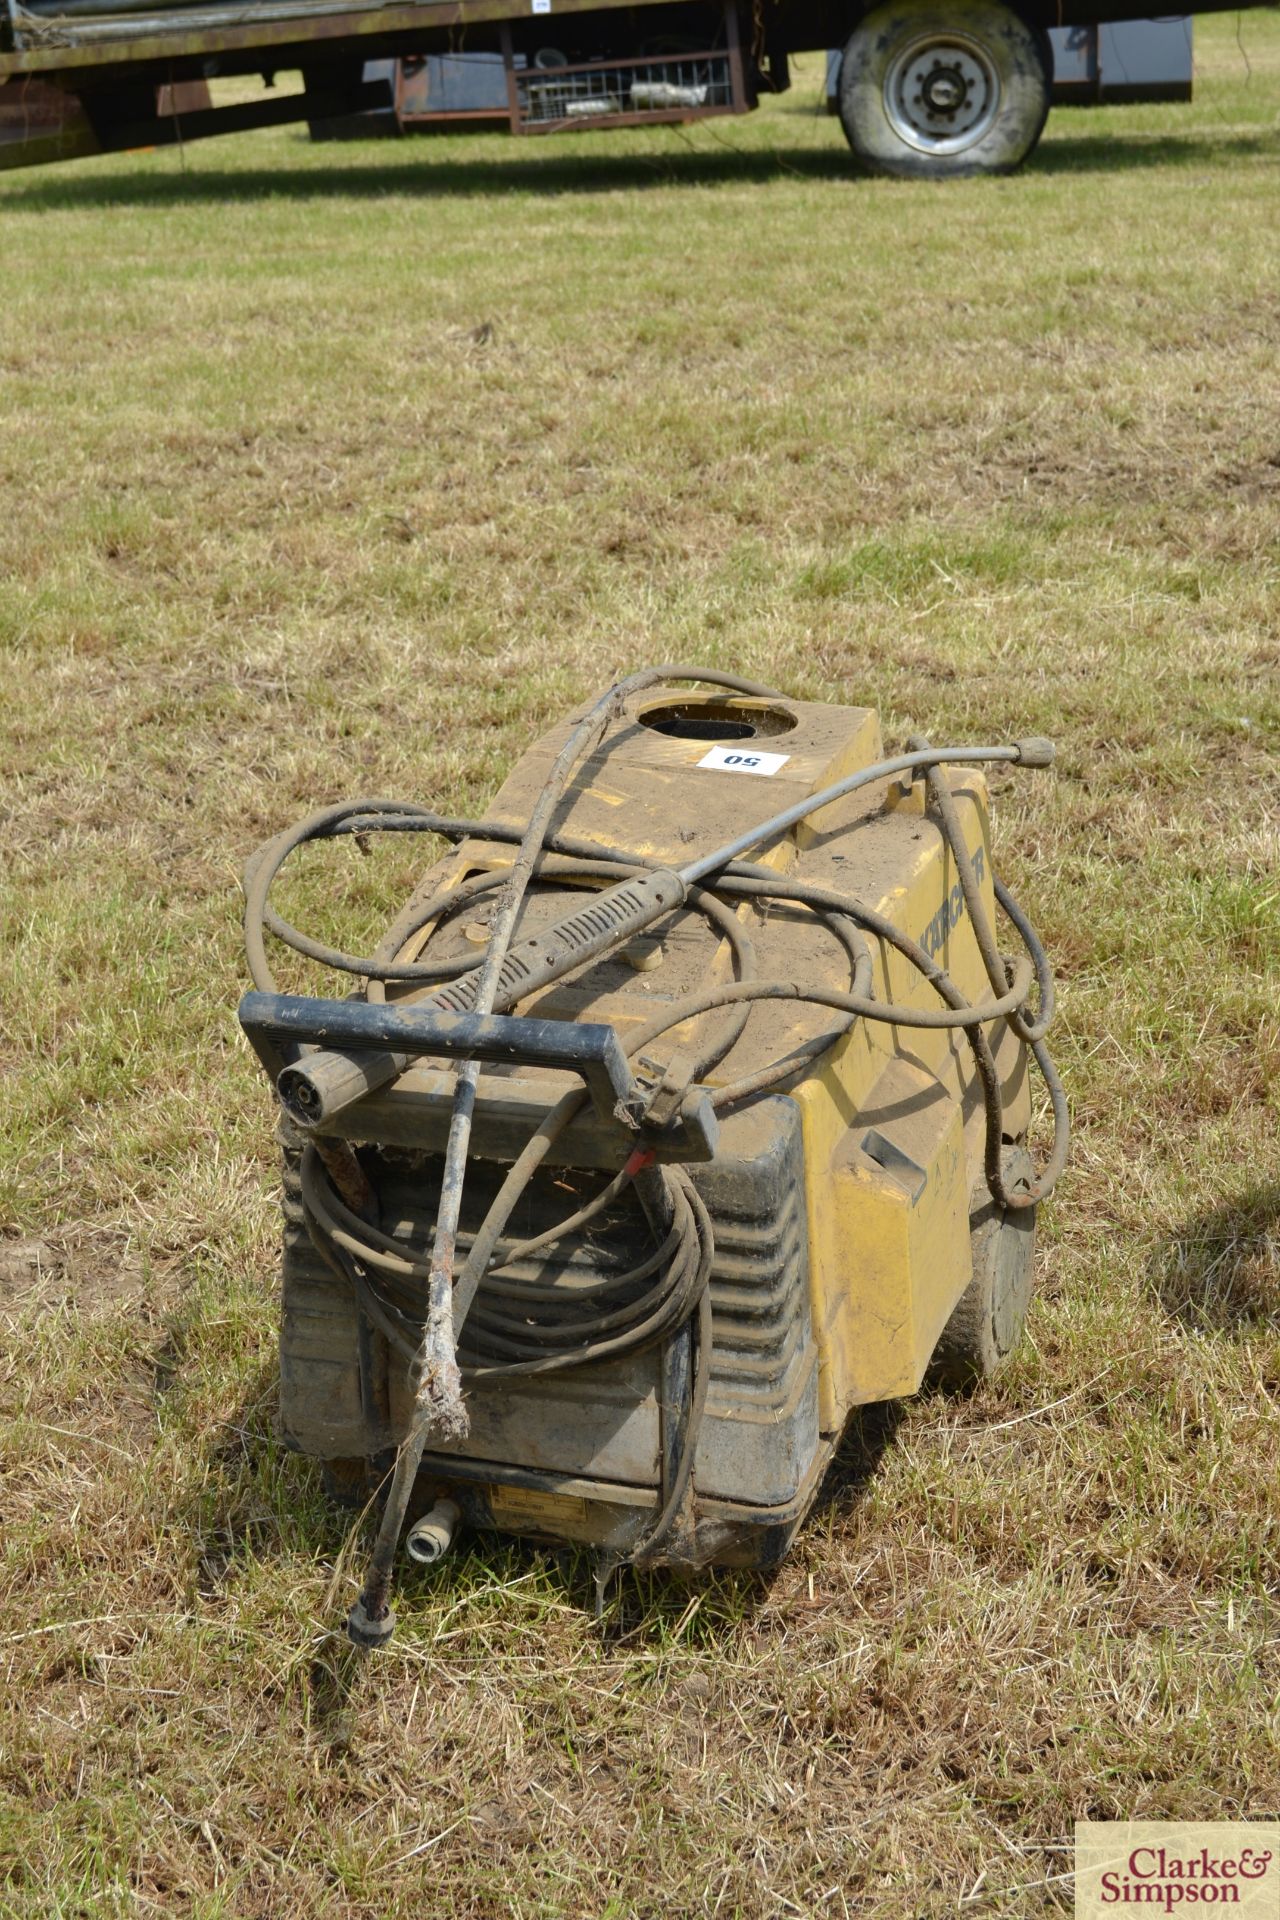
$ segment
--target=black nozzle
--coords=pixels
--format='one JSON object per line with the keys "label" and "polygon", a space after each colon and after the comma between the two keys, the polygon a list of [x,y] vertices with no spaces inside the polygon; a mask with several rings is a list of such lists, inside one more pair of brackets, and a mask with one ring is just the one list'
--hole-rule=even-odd
{"label": "black nozzle", "polygon": [[289,1116],[304,1128],[313,1129],[369,1093],[397,1078],[409,1064],[409,1055],[386,1052],[346,1053],[324,1051],[311,1054],[282,1070],[276,1080],[277,1093]]}
{"label": "black nozzle", "polygon": [[307,1126],[320,1117],[321,1102],[317,1091],[308,1076],[294,1067],[284,1069],[277,1079],[277,1091],[281,1102],[292,1118]]}

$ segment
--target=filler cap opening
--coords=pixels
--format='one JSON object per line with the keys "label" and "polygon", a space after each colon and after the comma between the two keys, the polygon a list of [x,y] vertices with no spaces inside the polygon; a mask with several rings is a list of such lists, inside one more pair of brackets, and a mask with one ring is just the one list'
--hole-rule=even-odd
{"label": "filler cap opening", "polygon": [[776,736],[792,730],[797,723],[795,714],[782,706],[746,705],[731,701],[688,701],[668,702],[649,708],[637,716],[640,725],[665,736],[684,740],[713,742],[746,740]]}

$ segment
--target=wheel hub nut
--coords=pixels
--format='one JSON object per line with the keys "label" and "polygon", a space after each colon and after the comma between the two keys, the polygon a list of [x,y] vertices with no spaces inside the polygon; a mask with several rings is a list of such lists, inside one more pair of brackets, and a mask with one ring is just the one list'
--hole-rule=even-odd
{"label": "wheel hub nut", "polygon": [[962,76],[956,68],[939,68],[928,75],[923,86],[925,104],[931,111],[944,114],[954,113],[964,100],[967,89]]}

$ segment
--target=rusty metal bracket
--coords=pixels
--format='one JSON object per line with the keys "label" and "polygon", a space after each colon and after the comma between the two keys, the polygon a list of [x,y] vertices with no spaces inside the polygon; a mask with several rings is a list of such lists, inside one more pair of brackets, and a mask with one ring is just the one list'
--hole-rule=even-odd
{"label": "rusty metal bracket", "polygon": [[640,1108],[637,1118],[641,1125],[665,1130],[675,1122],[682,1112],[696,1072],[696,1058],[687,1051],[677,1051],[665,1065],[647,1055],[640,1055],[638,1064],[644,1071],[637,1076],[637,1091],[640,1096]]}

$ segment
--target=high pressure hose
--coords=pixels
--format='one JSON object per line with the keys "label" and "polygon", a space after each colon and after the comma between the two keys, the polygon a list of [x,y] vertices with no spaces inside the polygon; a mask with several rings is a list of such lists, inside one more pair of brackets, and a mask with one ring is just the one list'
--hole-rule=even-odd
{"label": "high pressure hose", "polygon": [[[671,665],[637,673],[609,688],[570,730],[526,827],[444,816],[411,803],[375,798],[324,808],[271,841],[250,859],[244,876],[246,952],[256,988],[277,992],[266,951],[267,934],[308,959],[364,981],[366,998],[383,1002],[388,985],[435,989],[428,1003],[485,1013],[517,1003],[529,968],[512,942],[531,882],[608,889],[559,927],[576,931],[556,950],[557,928],[538,936],[543,979],[559,977],[682,905],[700,914],[728,945],[734,979],[666,1004],[625,1043],[634,1058],[666,1030],[719,1009],[728,1017],[681,1076],[701,1082],[739,1041],[753,1004],[782,998],[832,1010],[837,1024],[748,1076],[711,1091],[718,1112],[791,1083],[858,1020],[963,1032],[972,1051],[985,1111],[984,1176],[1001,1208],[1024,1209],[1047,1195],[1066,1161],[1066,1099],[1043,1042],[1053,1011],[1053,979],[1044,951],[1017,904],[997,880],[996,897],[1025,950],[1015,964],[1000,954],[942,765],[1002,762],[1047,766],[1053,750],[1039,739],[999,748],[931,748],[925,740],[784,810],[674,874],[654,860],[550,830],[574,771],[630,697],[652,684],[695,680],[761,699],[785,698],[762,685],[708,669]],[[466,1437],[461,1384],[567,1370],[660,1345],[690,1328],[691,1365],[677,1453],[648,1526],[626,1557],[635,1564],[657,1559],[686,1502],[709,1375],[712,1223],[687,1171],[638,1149],[601,1189],[556,1225],[518,1241],[507,1237],[508,1223],[548,1154],[588,1100],[582,1088],[552,1106],[513,1163],[475,1232],[461,1233],[461,1204],[478,1070],[474,1058],[459,1066],[432,1247],[425,1258],[376,1223],[367,1176],[352,1152],[324,1139],[324,1123],[338,1107],[402,1072],[407,1056],[311,1055],[281,1076],[281,1097],[305,1128],[300,1181],[308,1228],[320,1256],[351,1288],[363,1318],[407,1361],[415,1397],[363,1588],[347,1627],[361,1646],[382,1645],[395,1626],[388,1599],[394,1556],[427,1438]],[[927,952],[889,920],[843,892],[796,881],[740,857],[842,796],[902,772],[924,775],[933,816],[955,863],[991,995],[975,1006]],[[268,894],[288,856],[309,841],[404,831],[517,844],[512,866],[445,886],[401,912],[372,956],[351,955],[315,940],[278,916]],[[1039,1177],[1012,1190],[1004,1181],[1002,1089],[987,1028],[1003,1020],[1031,1051],[1049,1092],[1054,1138]],[[748,901],[805,914],[842,947],[850,969],[847,989],[757,979],[753,947],[735,909]],[[614,1209],[632,1192],[652,1246],[645,1258],[620,1263],[591,1242],[591,1279],[576,1277],[565,1253],[552,1280],[538,1260]],[[425,932],[477,900],[497,894],[483,960],[436,962],[416,958]],[[942,1005],[920,1009],[875,999],[868,935],[893,947],[930,983]]]}

